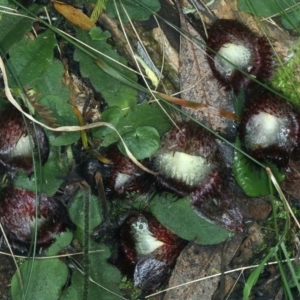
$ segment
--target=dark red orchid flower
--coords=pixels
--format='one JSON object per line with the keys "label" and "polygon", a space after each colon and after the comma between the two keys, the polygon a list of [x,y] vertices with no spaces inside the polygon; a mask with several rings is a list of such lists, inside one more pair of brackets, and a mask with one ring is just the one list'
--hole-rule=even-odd
{"label": "dark red orchid flower", "polygon": [[33,157],[43,164],[47,161],[49,154],[49,145],[47,137],[42,127],[29,121],[25,121],[21,113],[15,108],[10,106],[0,111],[0,162],[8,171],[13,173],[21,170],[29,174],[33,173]]}
{"label": "dark red orchid flower", "polygon": [[246,150],[253,157],[260,161],[265,160],[269,160],[276,164],[279,168],[288,169],[290,158],[299,145],[300,127],[300,116],[299,111],[294,108],[290,103],[268,91],[264,90],[260,90],[250,97],[246,104],[241,120],[239,131],[240,131],[240,138],[243,143]]}
{"label": "dark red orchid flower", "polygon": [[163,137],[161,148],[155,155],[153,159],[154,170],[158,172],[157,181],[157,185],[160,189],[164,189],[173,192],[181,197],[189,197],[192,205],[197,213],[209,220],[231,231],[239,233],[244,230],[243,218],[234,196],[231,192],[226,179],[226,169],[223,160],[213,136],[203,129],[192,123],[186,123],[172,129]]}
{"label": "dark red orchid flower", "polygon": [[32,243],[36,225],[37,227],[37,232],[36,243],[38,247],[43,247],[48,246],[55,240],[55,236],[68,228],[73,226],[68,215],[67,208],[58,200],[52,197],[48,197],[44,194],[37,194],[20,188],[12,187],[6,187],[1,190],[0,195],[0,221],[12,245],[19,249],[28,249]]}
{"label": "dark red orchid flower", "polygon": [[125,217],[118,230],[117,236],[118,240],[118,251],[117,256],[112,262],[120,269],[122,273],[132,279],[135,285],[145,290],[149,291],[157,289],[166,283],[172,271],[178,257],[187,242],[180,238],[158,222],[156,218],[149,213],[144,212],[132,211]]}
{"label": "dark red orchid flower", "polygon": [[[263,82],[267,81],[273,75],[274,61],[274,55],[270,44],[267,38],[263,37],[259,37],[243,24],[236,20],[219,19],[208,29],[207,52],[207,59],[215,78],[228,90],[232,88],[236,93],[243,89],[248,89],[253,87],[256,83],[251,79],[254,78]],[[241,69],[244,73],[240,72]]]}
{"label": "dark red orchid flower", "polygon": [[154,179],[152,175],[145,172],[136,165],[127,157],[122,154],[114,144],[106,150],[106,155],[110,162],[107,164],[101,162],[96,158],[89,158],[78,165],[77,172],[96,192],[97,190],[97,184],[95,180],[95,176],[96,172],[100,172],[102,177],[106,195],[109,198],[114,196],[117,197],[125,197],[131,193],[147,194],[153,187],[153,183]]}

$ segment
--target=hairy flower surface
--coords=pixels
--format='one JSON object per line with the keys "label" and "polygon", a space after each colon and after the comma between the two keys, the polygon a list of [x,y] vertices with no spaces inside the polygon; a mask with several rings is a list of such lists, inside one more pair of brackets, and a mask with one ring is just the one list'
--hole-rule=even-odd
{"label": "hairy flower surface", "polygon": [[215,77],[227,90],[232,89],[236,93],[243,89],[247,89],[252,88],[255,84],[252,78],[264,82],[269,80],[273,73],[273,69],[274,61],[272,48],[268,40],[264,37],[259,37],[243,24],[236,20],[219,19],[208,29],[207,52],[207,56],[208,62]]}

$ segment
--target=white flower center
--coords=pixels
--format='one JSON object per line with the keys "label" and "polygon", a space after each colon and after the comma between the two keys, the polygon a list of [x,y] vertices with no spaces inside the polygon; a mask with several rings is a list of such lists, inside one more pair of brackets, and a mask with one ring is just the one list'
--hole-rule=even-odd
{"label": "white flower center", "polygon": [[118,173],[115,181],[115,190],[117,190],[124,186],[124,185],[130,181],[132,176],[127,174],[122,173]]}
{"label": "white flower center", "polygon": [[131,225],[134,231],[134,235],[137,242],[136,243],[136,251],[141,255],[146,255],[151,253],[164,244],[163,242],[156,239],[149,230],[147,221],[145,219],[144,221],[139,218],[136,222]]}
{"label": "white flower center", "polygon": [[206,159],[200,156],[195,156],[183,153],[184,152],[170,152],[159,155],[156,160],[156,163],[160,173],[165,176],[174,179],[183,181],[186,185],[194,186],[200,183],[206,176],[211,170],[213,166],[210,162],[209,164]]}
{"label": "white flower center", "polygon": [[32,148],[34,145],[32,137],[29,135],[22,135],[18,141],[14,149],[11,150],[9,154],[11,158],[12,157],[25,156],[23,157],[31,156],[32,150]]}
{"label": "white flower center", "polygon": [[246,125],[246,129],[247,133],[245,138],[245,142],[248,148],[253,150],[259,148],[264,148],[273,144],[281,146],[285,145],[287,143],[287,139],[289,134],[289,130],[287,128],[287,124],[288,120],[279,118],[269,114],[265,112],[261,112],[258,114],[253,116]]}
{"label": "white flower center", "polygon": [[230,43],[225,43],[219,50],[216,55],[214,59],[215,66],[217,70],[221,75],[226,76],[230,76],[237,67],[245,70],[250,70],[251,66],[251,51],[246,47],[242,45],[238,45]]}

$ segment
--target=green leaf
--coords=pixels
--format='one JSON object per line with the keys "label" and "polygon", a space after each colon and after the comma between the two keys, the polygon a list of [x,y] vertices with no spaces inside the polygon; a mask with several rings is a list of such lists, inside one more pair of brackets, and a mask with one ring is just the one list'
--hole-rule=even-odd
{"label": "green leaf", "polygon": [[[63,262],[58,259],[36,260],[29,259],[21,265],[20,270],[24,286],[24,290],[21,286],[17,271],[12,278],[11,287],[12,299],[15,300],[27,299],[34,300],[50,300],[59,299],[60,294],[63,287],[66,283],[68,276],[68,268]],[[23,298],[25,291],[26,288],[26,297]]]}
{"label": "green leaf", "polygon": [[[68,99],[64,99],[60,97],[49,95],[47,95],[39,99],[39,103],[48,108],[52,111],[52,117],[56,118],[56,123],[60,126],[78,126],[78,121],[76,117],[72,108],[68,102]],[[61,134],[57,137],[51,132],[48,133],[50,140],[52,146],[58,146],[69,145],[79,140],[81,134],[77,131],[78,132],[65,132]]]}
{"label": "green leaf", "polygon": [[243,91],[238,94],[239,95],[234,95],[233,99],[233,104],[235,113],[237,116],[241,116],[244,110],[245,102],[245,92]]}
{"label": "green leaf", "polygon": [[73,238],[73,234],[71,231],[67,230],[67,231],[59,233],[60,234],[53,236],[55,237],[55,241],[54,242],[46,251],[46,255],[48,256],[52,256],[56,255],[62,250],[68,246],[71,242]]}
{"label": "green leaf", "polygon": [[279,4],[280,0],[279,1],[271,0],[266,1],[256,0],[250,0],[252,1],[246,0],[239,0],[238,3],[238,9],[247,13],[251,14],[255,13],[258,16],[265,17],[269,17],[281,11]]}
{"label": "green leaf", "polygon": [[111,36],[110,32],[106,31],[103,32],[99,27],[93,27],[89,32],[89,34],[92,40],[98,40],[100,41],[105,40],[110,37],[111,37]]}
{"label": "green leaf", "polygon": [[79,140],[80,135],[79,132],[64,132],[57,137],[54,137],[53,134],[51,139],[50,137],[51,143],[54,146],[61,146],[70,145],[75,142]]}
{"label": "green leaf", "polygon": [[[295,269],[296,279],[299,283],[300,277],[300,265],[296,266]],[[297,283],[295,280],[295,278],[292,277],[289,281],[289,287],[292,288],[296,287]]]}
{"label": "green leaf", "polygon": [[276,67],[275,73],[271,80],[272,85],[278,90],[282,91],[282,92],[286,97],[288,101],[292,103],[299,108],[300,104],[299,94],[300,88],[299,75],[300,53],[299,49],[300,45],[299,42],[291,49],[289,50],[294,51],[294,56],[285,63],[277,68]]}
{"label": "green leaf", "polygon": [[[120,120],[117,127],[120,132],[123,133],[127,130],[131,130],[130,126],[134,126],[135,128],[145,126],[150,126],[156,128],[160,135],[161,136],[167,132],[173,126],[169,118],[159,105],[155,103],[150,104],[146,102],[142,102],[144,103],[137,105],[133,105],[129,108],[128,113],[124,118]],[[169,109],[164,106],[163,107],[169,114]]]}
{"label": "green leaf", "polygon": [[70,286],[68,288],[64,290],[62,296],[58,299],[63,300],[80,300],[82,299],[79,294],[77,290],[74,286],[74,285]]}
{"label": "green leaf", "polygon": [[[69,89],[62,84],[62,79],[64,71],[63,66],[61,62],[53,59],[53,48],[56,44],[55,36],[49,30],[47,32],[39,36],[33,41],[25,39],[20,42],[11,52],[11,57],[10,61],[16,72],[16,76],[21,82],[22,86],[33,88],[34,93],[42,95],[36,100],[41,104],[52,112],[51,116],[57,120],[54,122],[60,126],[79,125],[73,110],[68,102],[70,95]],[[47,134],[50,138],[52,145],[59,146],[67,145],[76,142],[80,136],[79,132],[72,132],[64,133],[57,137],[50,132]],[[47,123],[47,119],[42,121]]]}
{"label": "green leaf", "polygon": [[[117,142],[119,139],[119,137],[115,131],[109,127],[103,126],[92,130],[93,134],[93,136],[98,138],[102,140],[102,147],[106,147],[113,143]],[[110,107],[103,112],[101,116],[101,121],[106,122],[111,124],[115,127],[117,128],[117,124],[119,123],[120,119],[124,117],[124,114],[120,108],[116,107]]]}
{"label": "green leaf", "polygon": [[61,99],[60,97],[49,95],[45,95],[47,96],[42,97],[39,102],[43,105],[49,108],[53,113],[53,117],[56,118],[56,122],[61,126],[78,126],[78,121],[71,106],[68,102],[68,99]]}
{"label": "green leaf", "polygon": [[117,10],[119,12],[122,21],[124,22],[128,22],[129,21],[126,15],[125,11],[127,12],[131,20],[148,20],[153,13],[153,12],[157,12],[160,8],[160,4],[158,0],[138,0],[140,1],[134,0],[123,0],[122,3],[124,7],[124,10],[120,2],[121,1],[116,1],[117,5],[117,9],[115,6],[114,1],[107,1],[106,8],[106,10],[109,16],[113,18],[117,18],[118,16]]}
{"label": "green leaf", "polygon": [[[122,137],[134,157],[140,160],[147,158],[155,154],[158,149],[159,149],[160,145],[160,137],[158,132],[155,128],[148,126],[138,127],[136,130],[125,133]],[[120,141],[118,144],[120,151],[126,156],[126,152],[123,143]]]}
{"label": "green leaf", "polygon": [[[119,121],[123,116],[124,118],[124,114],[122,111],[119,107],[110,107],[103,112],[101,116],[101,121],[107,122],[111,124],[116,127],[119,122]],[[110,128],[109,130],[111,130]]]}
{"label": "green leaf", "polygon": [[[90,195],[87,197],[84,196],[84,192],[82,189],[78,191],[69,208],[69,216],[72,221],[77,227],[77,233],[79,236],[83,234],[84,230],[84,213],[85,213],[83,209],[84,205],[84,201],[89,201],[90,212],[89,213],[89,227],[91,234],[93,229],[101,223],[102,219],[102,210],[100,204],[99,198],[93,195]],[[83,236],[81,236],[80,239],[83,239]]]}
{"label": "green leaf", "polygon": [[[233,166],[233,170],[235,178],[238,183],[247,195],[251,197],[256,197],[268,195],[270,194],[269,183],[269,178],[265,170],[255,164],[241,153],[238,151],[234,152]],[[268,165],[271,169],[278,182],[282,182],[284,180],[285,176],[276,168],[274,164],[269,163],[265,165]],[[235,145],[239,148],[241,148],[241,142],[237,136]]]}
{"label": "green leaf", "polygon": [[[52,62],[53,54],[53,49],[56,44],[56,39],[54,33],[50,31],[46,31],[46,32],[38,36],[35,40],[31,40],[27,37],[25,37],[11,49],[10,54],[10,59],[9,59],[11,66],[14,70],[14,74],[18,79],[23,88],[30,87],[32,86],[35,80],[44,76]],[[12,79],[12,83],[14,82]]]}
{"label": "green leaf", "polygon": [[[110,256],[110,252],[108,247],[91,242],[91,250],[96,249],[100,249],[104,251],[96,253],[92,253],[89,255],[90,265],[90,271],[89,276],[96,282],[101,286],[99,286],[93,283],[89,282],[88,297],[89,300],[97,300],[101,299],[110,300],[115,300],[120,298],[121,294],[118,287],[121,281],[121,275],[118,269],[113,266],[106,261]],[[83,299],[83,276],[80,272],[73,270],[72,283],[70,287],[74,287],[81,296],[79,299]]]}
{"label": "green leaf", "polygon": [[57,191],[68,174],[70,170],[70,166],[71,162],[65,157],[60,154],[60,149],[51,146],[49,157],[45,165],[40,168],[40,166],[38,163],[36,169],[37,173],[29,177],[27,174],[20,172],[17,177],[14,178],[14,185],[21,188],[35,192],[37,187],[37,192],[43,192],[50,196],[54,195]]}
{"label": "green leaf", "polygon": [[295,30],[295,29],[299,28],[300,24],[299,17],[299,9],[297,9],[297,5],[300,1],[298,0],[274,0],[270,1],[252,0],[238,0],[238,9],[245,12],[259,16],[267,18],[277,14],[281,15],[281,19],[283,26],[287,29]]}
{"label": "green leaf", "polygon": [[[109,108],[103,112],[102,117],[102,121],[104,121],[113,124],[117,129],[121,135],[125,134],[126,132],[131,131],[138,127],[149,126],[154,127],[158,132],[161,137],[164,134],[170,129],[172,125],[169,118],[167,116],[163,111],[159,105],[155,103],[149,104],[146,102],[142,102],[144,103],[138,105],[134,104],[128,109],[128,112],[126,116],[119,108],[113,107]],[[102,127],[93,130],[93,136],[102,139],[102,146],[106,147],[115,142],[119,140],[119,138],[113,130],[106,127]]]}
{"label": "green leaf", "polygon": [[108,247],[104,245],[94,244],[96,245],[91,244],[91,249],[100,249],[104,251],[90,256],[90,274],[93,279],[98,283],[110,291],[112,292],[107,291],[98,287],[93,287],[94,295],[95,300],[101,299],[110,300],[114,300],[118,297],[110,292],[116,293],[116,294],[120,295],[119,286],[122,277],[120,271],[115,267],[107,262],[108,258],[112,255],[111,254]]}
{"label": "green leaf", "polygon": [[[111,254],[107,246],[95,242],[90,238],[88,242],[89,247],[88,251],[98,250],[102,250],[95,253],[90,253],[88,257],[89,265],[89,276],[100,285],[100,287],[93,283],[89,282],[88,295],[88,300],[94,300],[102,299],[109,300],[119,299],[114,293],[121,295],[118,287],[121,280],[121,275],[118,269],[111,265],[107,261]],[[84,195],[84,190],[80,190],[72,201],[69,210],[69,214],[72,221],[76,224],[77,228],[75,235],[78,240],[83,244],[85,231],[84,224],[85,213],[83,208],[84,206],[84,201],[89,201],[89,233],[85,233],[90,236],[94,228],[102,222],[102,212],[98,197],[91,195],[88,197]],[[75,289],[80,297],[78,298],[83,300],[83,293],[84,279],[82,274],[74,269],[73,275],[71,280],[72,284],[70,288]]]}
{"label": "green leaf", "polygon": [[[7,54],[10,50],[13,45],[21,40],[26,33],[30,31],[32,24],[34,20],[25,17],[17,16],[10,14],[0,13],[0,49],[1,55]],[[32,5],[29,9],[32,13],[36,13],[41,7],[37,5]],[[1,5],[16,8],[12,5],[9,5],[9,1],[2,1]],[[18,11],[19,14],[28,15],[23,9]]]}
{"label": "green leaf", "polygon": [[287,13],[282,14],[281,19],[282,24],[286,29],[291,30],[295,30],[299,29],[300,25],[299,14],[300,14],[300,10],[295,7],[293,10]]}
{"label": "green leaf", "polygon": [[43,77],[36,79],[34,86],[34,90],[38,93],[40,93],[42,97],[47,95],[48,96],[55,96],[61,98],[61,101],[67,102],[70,97],[70,91],[62,82],[64,71],[63,64],[58,60],[54,59],[52,54],[51,64],[47,67],[47,71]]}
{"label": "green leaf", "polygon": [[[127,86],[109,75],[101,69],[89,55],[78,49],[76,49],[74,55],[74,59],[80,63],[80,68],[82,76],[90,79],[90,80],[97,92],[101,93],[104,98],[110,106],[117,106],[121,108],[124,108],[137,101],[137,90]],[[121,63],[126,65],[127,63],[109,44],[104,41],[92,41],[87,32],[77,29],[77,36],[80,40],[104,54]],[[106,58],[99,54],[100,59],[112,67],[118,72],[135,81],[137,80],[136,75],[132,72]]]}
{"label": "green leaf", "polygon": [[166,227],[182,238],[202,245],[215,244],[222,242],[233,235],[233,234],[218,226],[207,221],[199,216],[192,208],[188,199],[183,199],[175,200],[171,194],[164,194],[164,195],[155,197],[151,202],[149,209],[154,216]]}
{"label": "green leaf", "polygon": [[238,9],[245,12],[252,14],[255,14],[256,16],[267,17],[283,12],[286,9],[294,5],[300,1],[290,0],[274,0],[268,1],[254,0],[239,0],[238,3]]}
{"label": "green leaf", "polygon": [[248,278],[245,285],[243,292],[243,298],[244,300],[248,300],[249,298],[250,293],[252,289],[252,288],[256,283],[262,270],[265,266],[266,264],[275,253],[278,250],[277,247],[273,247],[275,248],[272,248],[266,257],[261,261],[259,265],[251,274]]}
{"label": "green leaf", "polygon": [[[56,119],[55,123],[60,126],[78,125],[78,121],[74,113],[72,108],[68,102],[70,95],[69,89],[62,84],[62,79],[64,70],[61,62],[53,59],[51,64],[48,68],[47,72],[42,78],[38,78],[34,84],[34,88],[35,92],[42,95],[37,100],[40,104],[52,111],[51,116]],[[61,146],[68,145],[78,140],[80,136],[79,132],[64,132],[57,136],[52,133],[54,132],[48,131],[48,135],[51,143],[54,146]]]}

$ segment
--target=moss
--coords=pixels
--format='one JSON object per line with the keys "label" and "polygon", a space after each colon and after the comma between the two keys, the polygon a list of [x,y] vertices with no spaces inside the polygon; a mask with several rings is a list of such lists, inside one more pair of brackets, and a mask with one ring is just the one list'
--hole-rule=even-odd
{"label": "moss", "polygon": [[276,70],[275,74],[271,82],[274,87],[282,92],[289,100],[292,103],[298,107],[300,107],[300,49],[300,40],[295,48],[296,49],[291,49],[291,55],[294,55],[289,60]]}
{"label": "moss", "polygon": [[130,296],[129,298],[132,300],[136,300],[140,299],[140,298],[142,294],[142,290],[135,286],[134,285],[132,280],[128,279],[125,277],[123,277],[123,279],[119,286],[119,288],[125,295],[126,296]]}

